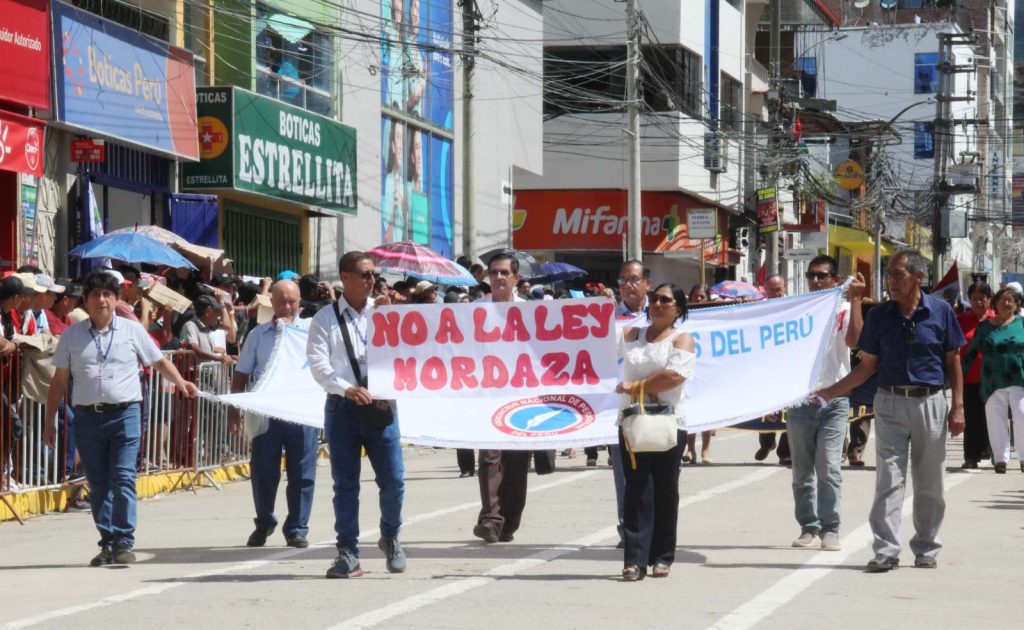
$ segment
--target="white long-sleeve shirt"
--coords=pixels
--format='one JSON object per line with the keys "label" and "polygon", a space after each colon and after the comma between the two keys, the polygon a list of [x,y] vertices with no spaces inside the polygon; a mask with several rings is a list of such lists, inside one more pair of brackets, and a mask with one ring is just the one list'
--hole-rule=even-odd
{"label": "white long-sleeve shirt", "polygon": [[340,312],[353,344],[353,351],[365,379],[367,371],[366,357],[367,339],[370,316],[375,301],[370,297],[361,313],[352,308],[341,295],[337,303],[326,306],[318,311],[310,323],[306,350],[311,372],[316,382],[322,386],[327,393],[343,396],[348,388],[358,386],[338,323],[336,313]]}

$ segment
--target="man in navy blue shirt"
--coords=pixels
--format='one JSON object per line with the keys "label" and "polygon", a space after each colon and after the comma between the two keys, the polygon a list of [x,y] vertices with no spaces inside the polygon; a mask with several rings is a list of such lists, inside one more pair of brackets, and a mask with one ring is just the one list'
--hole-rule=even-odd
{"label": "man in navy blue shirt", "polygon": [[[941,545],[936,538],[944,516],[943,477],[947,431],[955,437],[964,430],[961,368],[958,349],[966,342],[951,307],[945,302],[922,293],[920,287],[925,275],[926,261],[917,250],[903,249],[891,256],[886,273],[891,301],[870,310],[860,338],[861,362],[848,376],[815,394],[824,402],[847,393],[878,371],[878,389],[873,403],[876,416],[876,490],[869,521],[874,537],[874,558],[867,564],[867,572],[886,572],[899,566],[901,520],[909,455],[914,487],[914,536],[909,543],[918,568],[934,568]],[[947,402],[943,388],[951,388],[952,408]]]}

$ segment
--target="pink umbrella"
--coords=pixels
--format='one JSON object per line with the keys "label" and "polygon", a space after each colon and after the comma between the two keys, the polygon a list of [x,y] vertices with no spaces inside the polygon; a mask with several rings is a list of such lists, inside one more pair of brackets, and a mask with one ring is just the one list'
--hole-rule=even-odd
{"label": "pink umbrella", "polygon": [[463,286],[476,285],[477,282],[468,271],[456,263],[441,256],[428,247],[408,241],[400,241],[381,245],[366,252],[373,260],[379,271],[403,275],[444,285],[458,285]]}

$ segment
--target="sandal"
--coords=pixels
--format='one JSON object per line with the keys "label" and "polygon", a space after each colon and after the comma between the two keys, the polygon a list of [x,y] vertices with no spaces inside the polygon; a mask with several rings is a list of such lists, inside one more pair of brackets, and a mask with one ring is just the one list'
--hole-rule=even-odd
{"label": "sandal", "polygon": [[667,565],[658,563],[654,565],[651,574],[652,578],[661,578],[668,577],[670,572],[670,565]]}
{"label": "sandal", "polygon": [[646,568],[642,569],[634,565],[626,567],[622,570],[622,577],[624,581],[638,581],[643,579],[646,574]]}

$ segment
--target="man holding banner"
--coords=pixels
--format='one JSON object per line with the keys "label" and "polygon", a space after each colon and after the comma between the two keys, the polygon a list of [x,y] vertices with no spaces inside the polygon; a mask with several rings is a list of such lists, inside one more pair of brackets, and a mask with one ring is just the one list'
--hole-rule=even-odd
{"label": "man holding banner", "polygon": [[[841,462],[850,406],[848,396],[837,396],[823,406],[807,403],[791,408],[787,415],[787,428],[792,460],[792,488],[795,505],[795,516],[801,528],[800,536],[792,543],[792,547],[809,548],[820,538],[820,548],[827,551],[840,551],[839,528],[842,478]],[[842,302],[833,327],[817,385],[833,384],[850,373],[850,348],[855,347],[861,331],[859,326],[851,325],[850,302]],[[821,255],[811,260],[805,275],[811,292],[834,288],[838,281],[836,261],[831,256]],[[863,278],[858,275],[858,283],[849,290],[859,296],[863,288]]]}
{"label": "man holding banner", "polygon": [[[945,513],[943,481],[947,431],[954,437],[963,432],[964,416],[959,348],[966,342],[951,307],[940,299],[922,293],[921,286],[928,266],[919,251],[905,248],[891,256],[886,273],[891,301],[870,310],[858,344],[862,360],[850,374],[813,396],[822,404],[847,393],[878,371],[878,389],[874,401],[876,428],[876,490],[869,521],[874,537],[874,558],[866,565],[869,573],[887,572],[899,567],[901,514],[906,487],[906,472],[910,458],[914,489],[913,501],[915,534],[909,544],[915,556],[915,568],[934,568],[941,543],[936,539]],[[952,391],[952,408],[948,406],[944,391],[947,381]]]}
{"label": "man holding banner", "polygon": [[[481,500],[481,510],[472,534],[487,543],[512,542],[515,531],[519,528],[526,500],[528,475],[531,452],[523,450],[480,449],[478,457],[478,476]],[[488,260],[487,274],[492,292],[477,302],[502,302],[525,301],[514,292],[519,280],[519,262],[512,254],[500,253]]]}
{"label": "man holding banner", "polygon": [[327,578],[345,578],[362,576],[358,547],[359,527],[358,518],[361,457],[363,447],[376,475],[381,512],[379,548],[385,553],[387,570],[392,573],[405,572],[406,558],[398,539],[402,520],[401,513],[404,495],[404,468],[398,423],[395,417],[383,418],[367,413],[375,399],[367,388],[367,356],[369,319],[376,302],[370,297],[375,279],[374,262],[362,251],[350,251],[340,259],[339,268],[344,290],[337,303],[321,309],[312,319],[307,342],[307,356],[312,376],[327,393],[324,426],[329,448],[334,490],[333,502],[338,555],[327,572]]}
{"label": "man holding banner", "polygon": [[[315,427],[262,416],[246,417],[246,433],[251,442],[251,485],[256,516],[254,520],[255,529],[246,541],[248,547],[262,547],[279,522],[273,511],[281,475],[281,454],[283,448],[287,475],[286,497],[288,512],[282,530],[288,547],[307,548],[308,523],[312,509],[315,485],[318,432]],[[311,320],[299,318],[300,294],[298,286],[292,280],[278,280],[271,288],[271,304],[274,310],[273,319],[258,326],[247,335],[231,383],[231,392],[244,392],[249,382],[257,382],[265,371],[281,333],[287,325],[307,331]],[[237,434],[241,427],[241,415],[236,407],[229,410],[229,431]]]}

